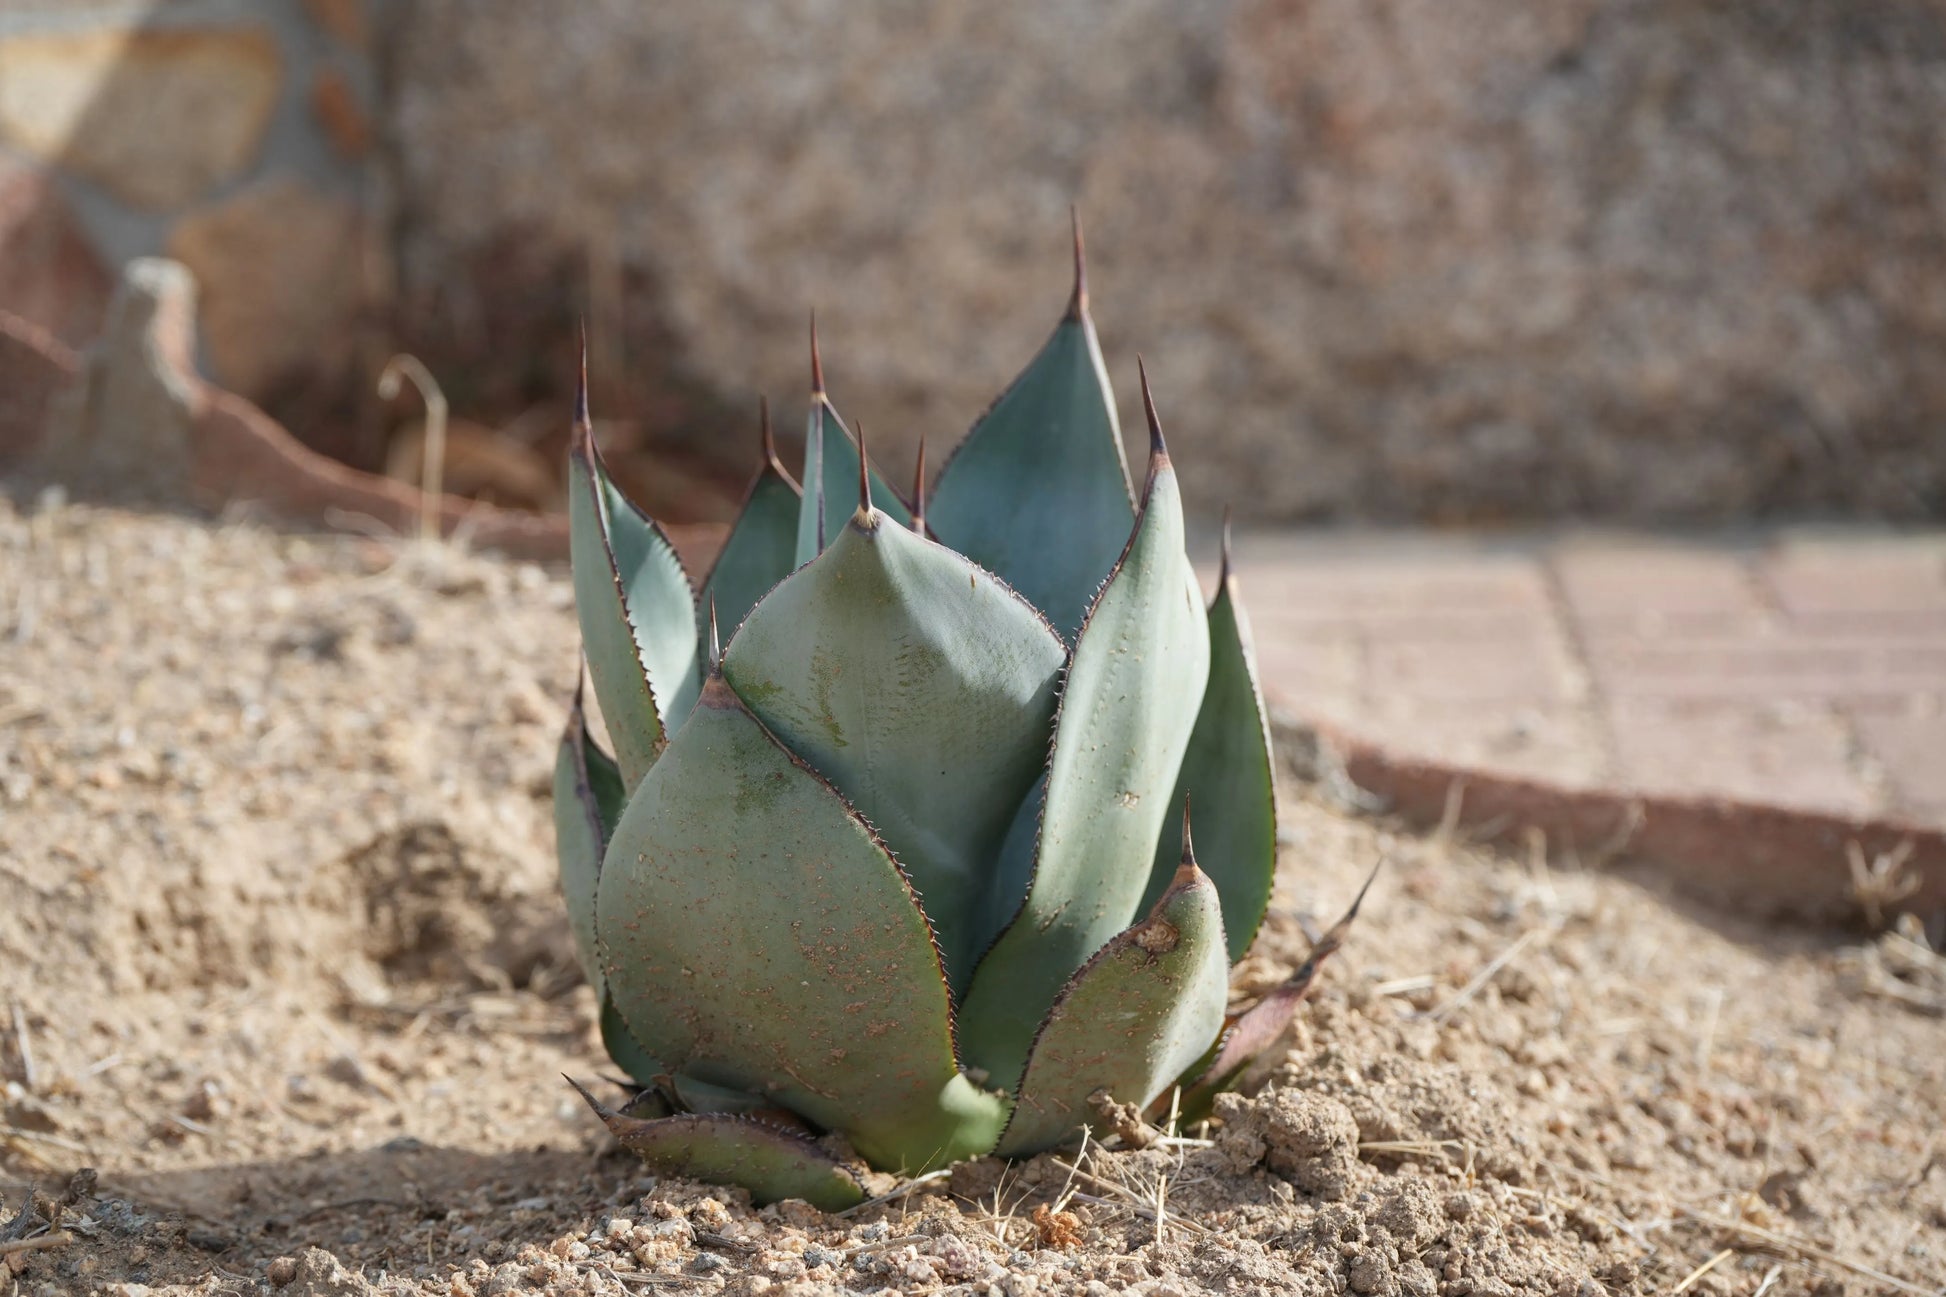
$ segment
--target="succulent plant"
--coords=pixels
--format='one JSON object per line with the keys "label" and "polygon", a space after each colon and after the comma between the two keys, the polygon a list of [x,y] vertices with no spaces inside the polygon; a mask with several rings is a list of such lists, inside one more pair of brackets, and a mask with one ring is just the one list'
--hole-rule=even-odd
{"label": "succulent plant", "polygon": [[1271,750],[1245,619],[1228,561],[1207,608],[1186,553],[1178,485],[1143,374],[1151,453],[1139,501],[1130,490],[1117,415],[1087,301],[1078,227],[1073,297],[1052,338],[968,435],[926,495],[924,457],[910,502],[886,485],[826,395],[814,328],[803,489],[779,465],[765,415],[763,465],[699,595],[666,535],[610,482],[591,436],[583,383],[570,459],[572,571],[588,673],[615,755],[594,745],[578,692],[558,761],[555,790],[562,881],[581,962],[599,998],[604,1043],[634,1084],[619,1111],[584,1095],[621,1143],[661,1168],[840,1209],[864,1195],[833,1134],[874,1169],[915,1175],[976,1154],[1028,1155],[1137,1105],[1194,1114],[1280,1031],[1342,924],[1290,981],[1243,1014],[1226,1017],[1229,969],[1249,948],[1269,904],[1276,840]]}

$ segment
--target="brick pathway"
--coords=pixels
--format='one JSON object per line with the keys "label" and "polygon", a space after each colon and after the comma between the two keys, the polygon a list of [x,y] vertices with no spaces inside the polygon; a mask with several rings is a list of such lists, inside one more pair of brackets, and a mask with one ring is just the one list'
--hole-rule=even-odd
{"label": "brick pathway", "polygon": [[1237,560],[1270,700],[1298,718],[1325,722],[1403,755],[1565,785],[1651,794],[1721,795],[1799,809],[1946,827],[1946,533],[1909,536],[1782,530],[1735,541],[1682,541],[1572,533],[1507,540],[1421,534],[1359,537],[1264,534],[1239,538]]}

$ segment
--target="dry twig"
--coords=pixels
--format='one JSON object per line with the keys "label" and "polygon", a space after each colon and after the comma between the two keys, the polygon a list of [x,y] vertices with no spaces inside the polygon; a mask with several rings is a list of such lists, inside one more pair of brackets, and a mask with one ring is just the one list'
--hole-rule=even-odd
{"label": "dry twig", "polygon": [[[1102,1190],[1116,1200],[1116,1205],[1125,1207],[1144,1219],[1157,1220],[1161,1214],[1153,1203],[1125,1185],[1054,1158],[1054,1164],[1069,1172],[1071,1180],[1077,1178]],[[1206,1227],[1184,1217],[1170,1217],[1170,1222],[1193,1233],[1202,1234],[1211,1233]],[[1074,1195],[1086,1199],[1086,1195]]]}
{"label": "dry twig", "polygon": [[66,1230],[62,1230],[43,1234],[30,1238],[0,1242],[0,1256],[9,1256],[14,1254],[65,1246],[73,1241],[73,1235]]}
{"label": "dry twig", "polygon": [[[1946,1288],[1926,1288],[1797,1237],[1748,1222],[1673,1201],[1670,1206],[1676,1217],[1741,1236],[1789,1259],[1812,1261],[1844,1270],[1913,1297],[1946,1297]],[[1562,1165],[1555,1168],[1558,1172],[1617,1191],[1623,1191],[1623,1186],[1603,1175]]]}
{"label": "dry twig", "polygon": [[1735,1254],[1733,1249],[1726,1248],[1719,1251],[1690,1272],[1671,1291],[1671,1297],[1677,1297],[1686,1292],[1712,1270]]}
{"label": "dry twig", "polygon": [[23,1129],[9,1124],[0,1124],[0,1139],[16,1139],[42,1144],[72,1152],[85,1153],[89,1151],[87,1147],[72,1140],[51,1134]]}
{"label": "dry twig", "polygon": [[443,496],[443,475],[448,404],[441,388],[426,366],[415,357],[402,353],[389,360],[378,382],[378,394],[389,401],[399,394],[402,379],[409,380],[418,391],[426,408],[421,479],[420,536],[422,540],[435,540],[439,537],[440,509]]}
{"label": "dry twig", "polygon": [[1813,1244],[1807,1241],[1744,1221],[1674,1204],[1674,1210],[1702,1224],[1747,1237],[1788,1256],[1794,1255],[1837,1267],[1914,1297],[1942,1297],[1946,1289],[1925,1288]]}
{"label": "dry twig", "polygon": [[834,1213],[839,1218],[847,1217],[863,1211],[868,1208],[904,1198],[928,1183],[936,1182],[949,1176],[951,1168],[943,1168],[913,1178],[902,1183],[889,1192]]}
{"label": "dry twig", "polygon": [[1444,1004],[1425,1015],[1432,1021],[1442,1021],[1481,990],[1498,972],[1509,964],[1529,946],[1550,939],[1558,930],[1558,923],[1550,923],[1529,930],[1489,962],[1456,994]]}

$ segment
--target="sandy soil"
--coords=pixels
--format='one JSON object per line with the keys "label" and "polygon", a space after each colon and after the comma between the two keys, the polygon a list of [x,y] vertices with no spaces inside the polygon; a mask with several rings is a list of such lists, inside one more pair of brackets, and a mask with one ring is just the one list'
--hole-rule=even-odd
{"label": "sandy soil", "polygon": [[1788,931],[1682,905],[1635,878],[1408,832],[1290,779],[1281,891],[1243,984],[1265,985],[1295,962],[1379,858],[1388,862],[1347,953],[1331,966],[1269,1088],[1172,1147],[972,1165],[841,1219],[788,1205],[755,1212],[736,1193],[655,1179],[612,1149],[559,1077],[605,1072],[553,889],[547,776],[576,648],[563,573],[377,539],[288,537],[249,524],[0,502],[0,1294],[677,1292],[1586,1294],[1939,1292],[1946,1269],[1946,975],[1921,934]]}

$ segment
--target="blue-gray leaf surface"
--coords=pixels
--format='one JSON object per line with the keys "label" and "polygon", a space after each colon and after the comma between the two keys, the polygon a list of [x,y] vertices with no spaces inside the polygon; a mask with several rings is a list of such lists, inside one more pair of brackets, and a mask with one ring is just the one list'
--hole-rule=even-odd
{"label": "blue-gray leaf surface", "polygon": [[[855,439],[822,391],[812,393],[812,406],[807,422],[803,493],[796,534],[795,566],[802,566],[833,540],[859,502],[858,477],[860,453]],[[912,514],[898,495],[872,467],[869,473],[869,490],[873,504],[905,526],[911,527]]]}
{"label": "blue-gray leaf surface", "polygon": [[1196,724],[1171,801],[1172,813],[1159,840],[1145,906],[1152,903],[1170,883],[1183,850],[1181,808],[1189,804],[1200,861],[1221,894],[1231,962],[1241,960],[1253,941],[1269,904],[1276,862],[1276,824],[1272,750],[1266,710],[1259,689],[1249,628],[1229,563],[1227,545],[1217,594],[1209,609],[1210,672]]}
{"label": "blue-gray leaf surface", "polygon": [[1060,699],[1032,880],[1020,912],[981,961],[966,996],[960,1036],[968,1059],[1004,1086],[1017,1080],[1042,1012],[1076,968],[1132,920],[1146,888],[1156,845],[1204,689],[1209,659],[1208,632],[1199,588],[1184,551],[1183,520],[1176,478],[1157,437],[1143,510],[1128,546],[1080,632]]}
{"label": "blue-gray leaf surface", "polygon": [[793,569],[802,493],[775,458],[766,417],[763,464],[747,492],[743,506],[706,581],[699,599],[699,625],[705,626],[713,607],[723,636],[732,635],[756,602]]}
{"label": "blue-gray leaf surface", "polygon": [[570,552],[576,603],[590,676],[626,785],[632,788],[655,761],[666,732],[686,715],[700,687],[695,596],[672,543],[659,527],[628,502],[606,473],[586,423],[577,424],[569,464]]}
{"label": "blue-gray leaf surface", "polygon": [[637,1042],[676,1073],[765,1097],[826,1129],[842,1130],[872,1164],[915,1173],[991,1149],[1006,1116],[1007,1100],[974,1086],[956,1067],[948,989],[927,921],[908,883],[872,832],[832,787],[783,748],[746,709],[721,676],[714,676],[688,721],[631,797],[605,858],[597,899],[597,933],[612,1000]]}
{"label": "blue-gray leaf surface", "polygon": [[927,507],[927,523],[941,540],[1005,580],[1042,611],[1064,636],[1072,637],[1128,537],[1134,518],[1118,418],[1092,323],[1083,309],[1063,320],[1042,350],[967,436],[942,471]]}
{"label": "blue-gray leaf surface", "polygon": [[1211,881],[1186,857],[1171,884],[1142,922],[1114,938],[1072,977],[1040,1027],[1025,1069],[1015,1110],[997,1151],[1003,1156],[1023,1156],[1056,1144],[1097,1118],[1089,1103],[1097,1093],[1142,1108],[1208,1050],[1223,1026],[1228,990],[1228,969],[1219,898]]}
{"label": "blue-gray leaf surface", "polygon": [[937,931],[954,986],[962,986],[989,935],[976,922],[1004,836],[1045,759],[1056,681],[1065,656],[1061,641],[1033,609],[984,570],[874,511],[845,522],[824,553],[765,596],[724,651],[725,678],[767,728],[836,787],[874,827],[911,878]]}

